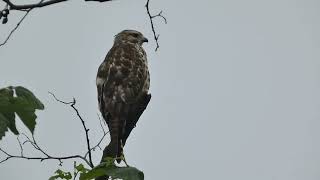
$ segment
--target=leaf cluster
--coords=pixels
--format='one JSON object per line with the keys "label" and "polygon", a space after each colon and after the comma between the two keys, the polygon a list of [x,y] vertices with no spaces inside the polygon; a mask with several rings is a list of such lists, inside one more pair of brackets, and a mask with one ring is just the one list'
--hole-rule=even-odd
{"label": "leaf cluster", "polygon": [[144,180],[144,176],[143,172],[134,167],[119,167],[114,164],[115,159],[113,158],[106,158],[105,161],[100,164],[94,168],[90,170],[90,169],[85,168],[83,164],[76,165],[76,163],[74,164],[74,168],[73,177],[71,172],[66,172],[59,169],[55,172],[55,175],[49,178],[49,180],[53,180],[60,179],[68,180],[75,179],[75,178],[79,173],[80,177],[79,180],[89,180],[97,178],[102,176],[111,177],[112,179],[133,180]]}
{"label": "leaf cluster", "polygon": [[114,164],[115,159],[113,158],[108,157],[103,160],[105,161],[101,163],[101,164],[89,171],[80,175],[80,180],[88,180],[96,178],[102,176],[109,176],[113,178],[111,179],[133,180],[143,180],[144,176],[143,172],[134,167],[119,167]]}
{"label": "leaf cluster", "polygon": [[36,98],[34,94],[29,90],[21,86],[17,86],[15,87],[11,86],[9,87],[0,89],[0,141],[8,129],[16,135],[20,134],[19,133],[16,127],[15,118],[16,120],[16,114],[24,124],[31,132],[33,134],[35,128],[37,115],[36,117],[35,110],[43,110],[44,106],[38,98]]}

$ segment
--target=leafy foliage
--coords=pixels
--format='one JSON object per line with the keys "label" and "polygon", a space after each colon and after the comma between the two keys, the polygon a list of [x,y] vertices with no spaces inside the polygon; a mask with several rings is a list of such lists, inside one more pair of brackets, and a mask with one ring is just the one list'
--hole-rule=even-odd
{"label": "leafy foliage", "polygon": [[114,160],[116,159],[111,158],[106,158],[104,163],[103,161],[100,165],[99,165],[86,173],[82,173],[80,176],[80,180],[88,180],[96,178],[102,176],[110,176],[114,179],[131,180],[142,180],[144,179],[144,175],[141,171],[134,167],[118,167],[114,164]]}
{"label": "leafy foliage", "polygon": [[55,180],[60,178],[61,179],[71,180],[72,178],[72,176],[70,172],[65,172],[59,169],[56,171],[55,170],[55,174],[57,174],[49,178],[49,180]]}
{"label": "leafy foliage", "polygon": [[[43,110],[44,106],[41,102],[32,92],[25,88],[20,86],[14,87],[10,86],[10,87],[0,89],[0,141],[4,137],[5,133],[9,129],[16,135],[20,134],[15,125],[15,120],[16,114],[31,132],[33,134],[35,129],[36,121],[35,121],[37,117],[35,113],[36,110]],[[115,158],[106,158],[102,163],[92,169],[88,169],[82,164],[77,165],[75,161],[73,174],[70,172],[66,172],[60,169],[56,170],[54,175],[48,179],[53,180],[59,179],[70,180],[80,175],[80,180],[88,180],[103,176],[109,176],[113,179],[132,180],[144,180],[144,175],[141,171],[134,167],[119,167],[115,165]]]}
{"label": "leafy foliage", "polygon": [[78,176],[77,175],[77,174],[81,174],[80,175],[88,172],[90,170],[86,168],[85,168],[83,164],[76,165],[76,161],[74,164],[74,177]]}
{"label": "leafy foliage", "polygon": [[38,98],[36,98],[34,94],[29,90],[25,88],[20,86],[14,87],[10,86],[10,87],[0,89],[0,140],[5,134],[8,128],[15,134],[18,135],[19,133],[16,128],[15,121],[16,113],[22,121],[33,134],[36,123],[36,119],[37,117],[35,113],[36,110],[43,110],[44,106]]}
{"label": "leafy foliage", "polygon": [[105,161],[96,167],[92,169],[88,169],[82,164],[77,165],[75,161],[74,166],[73,178],[70,172],[66,172],[59,169],[54,173],[56,174],[48,179],[51,180],[55,180],[61,178],[59,179],[69,180],[76,177],[79,173],[80,177],[79,180],[89,180],[97,178],[101,176],[111,176],[113,180],[114,179],[131,180],[144,180],[144,174],[136,168],[132,167],[117,167],[114,163],[115,159],[113,158],[106,158]]}

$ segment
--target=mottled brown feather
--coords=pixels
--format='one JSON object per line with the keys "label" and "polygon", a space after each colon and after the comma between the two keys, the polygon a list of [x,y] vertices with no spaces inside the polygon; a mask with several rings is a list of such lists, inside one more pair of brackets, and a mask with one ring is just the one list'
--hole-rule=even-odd
{"label": "mottled brown feather", "polygon": [[104,156],[119,157],[122,153],[121,142],[124,147],[124,145],[130,133],[135,126],[139,118],[150,101],[151,95],[148,95],[150,81],[146,54],[142,47],[142,44],[145,40],[141,33],[136,38],[130,35],[133,33],[140,33],[136,31],[129,30],[123,31],[116,36],[114,44],[107,54],[105,59],[99,68],[97,75],[97,85],[99,108],[110,130],[111,142],[105,150],[104,152]]}

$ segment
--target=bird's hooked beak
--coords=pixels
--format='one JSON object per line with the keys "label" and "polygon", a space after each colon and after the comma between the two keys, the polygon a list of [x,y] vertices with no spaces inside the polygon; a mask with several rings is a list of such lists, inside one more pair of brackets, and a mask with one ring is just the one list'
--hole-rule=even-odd
{"label": "bird's hooked beak", "polygon": [[145,37],[143,37],[143,42],[148,42],[148,39]]}

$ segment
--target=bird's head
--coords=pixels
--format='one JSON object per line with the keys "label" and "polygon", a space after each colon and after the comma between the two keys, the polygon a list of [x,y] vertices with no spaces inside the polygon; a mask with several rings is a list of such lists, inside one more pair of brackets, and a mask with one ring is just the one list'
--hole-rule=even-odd
{"label": "bird's head", "polygon": [[123,30],[115,36],[115,43],[126,43],[137,44],[141,45],[145,42],[148,42],[148,39],[143,36],[143,34],[138,31],[134,30]]}

